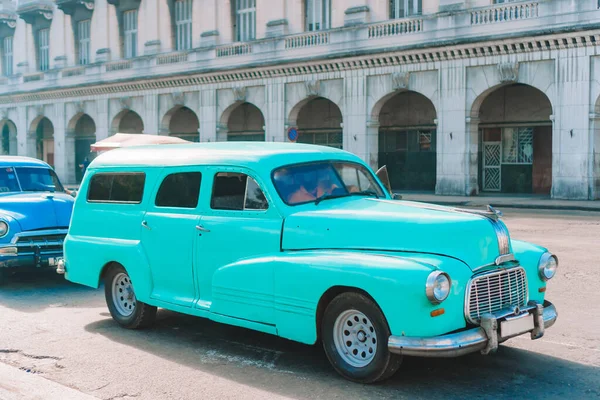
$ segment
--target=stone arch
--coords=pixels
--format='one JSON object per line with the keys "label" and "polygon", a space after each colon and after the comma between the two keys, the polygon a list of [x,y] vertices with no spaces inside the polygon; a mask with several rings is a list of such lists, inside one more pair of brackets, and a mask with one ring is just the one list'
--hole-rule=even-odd
{"label": "stone arch", "polygon": [[550,195],[552,186],[553,105],[550,96],[539,88],[528,84],[512,82],[496,85],[482,92],[472,103],[468,120],[471,155],[469,161],[470,193],[482,191],[514,193],[526,193]]}
{"label": "stone arch", "polygon": [[252,103],[243,101],[237,101],[225,109],[221,116],[220,121],[218,135],[218,140],[237,141],[265,141],[265,120],[263,112],[257,106]]}
{"label": "stone arch", "polygon": [[329,97],[324,95],[310,95],[295,104],[291,109],[288,115],[288,126],[297,126],[298,115],[303,108],[309,103],[314,100],[319,99],[324,99],[334,104],[339,110],[342,117],[341,123],[343,123],[343,110],[341,104],[340,104]]}
{"label": "stone arch", "polygon": [[135,133],[139,134],[143,133],[144,129],[144,124],[143,120],[140,115],[136,112],[132,110],[128,109],[122,109],[113,119],[111,125],[111,132],[116,133]]}
{"label": "stone arch", "polygon": [[437,170],[437,108],[431,99],[420,92],[409,90],[397,90],[382,97],[371,109],[371,124],[377,127],[378,167],[387,165],[391,185],[396,190],[403,190],[434,191],[436,186]]}
{"label": "stone arch", "polygon": [[297,103],[291,110],[288,119],[290,125],[298,128],[298,137],[297,141],[300,143],[319,144],[325,145],[337,148],[343,148],[343,116],[341,108],[333,101],[328,98],[320,96],[310,96]]}
{"label": "stone arch", "polygon": [[4,119],[0,121],[1,145],[0,150],[2,155],[17,155],[17,130],[16,126],[12,120],[8,119]]}
{"label": "stone arch", "polygon": [[49,118],[43,115],[38,115],[32,122],[28,134],[28,140],[32,141],[33,146],[29,146],[33,149],[33,156],[46,162],[51,166],[55,166],[54,155],[54,127]]}
{"label": "stone arch", "polygon": [[67,159],[68,170],[65,177],[65,181],[80,183],[83,177],[83,166],[92,161],[95,155],[91,152],[91,145],[96,142],[96,125],[92,117],[88,113],[79,112],[71,119],[67,125],[67,134],[65,142],[65,155]]}
{"label": "stone arch", "polygon": [[162,118],[160,132],[165,135],[171,135],[195,142],[199,142],[199,120],[197,114],[189,108],[185,106],[178,105],[170,109]]}

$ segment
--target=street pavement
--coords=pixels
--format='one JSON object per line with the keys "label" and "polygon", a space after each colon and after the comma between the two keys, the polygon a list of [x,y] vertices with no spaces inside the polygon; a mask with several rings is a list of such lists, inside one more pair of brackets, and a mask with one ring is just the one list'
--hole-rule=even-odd
{"label": "street pavement", "polygon": [[398,373],[390,380],[378,385],[358,385],[342,379],[330,367],[321,347],[301,345],[264,334],[162,310],[154,327],[143,331],[131,331],[120,328],[112,321],[105,305],[103,289],[93,290],[66,282],[63,277],[52,272],[17,275],[0,290],[0,361],[10,368],[0,368],[0,400],[27,399],[36,397],[8,397],[6,387],[15,388],[15,369],[40,383],[35,387],[43,391],[42,383],[51,381],[65,389],[65,396],[49,390],[39,399],[68,399],[73,390],[101,399],[284,399],[443,399],[488,398],[600,399],[600,318],[599,307],[600,212],[542,211],[505,209],[505,219],[513,237],[541,244],[555,252],[560,260],[559,275],[549,283],[547,297],[558,307],[559,321],[541,339],[534,341],[521,337],[509,340],[492,356],[470,355],[455,359],[406,358]]}

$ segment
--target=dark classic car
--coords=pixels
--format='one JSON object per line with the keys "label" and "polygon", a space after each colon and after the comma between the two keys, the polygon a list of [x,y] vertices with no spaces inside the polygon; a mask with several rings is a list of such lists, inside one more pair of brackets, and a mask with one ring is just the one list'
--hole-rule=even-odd
{"label": "dark classic car", "polygon": [[38,268],[55,266],[58,258],[63,256],[63,241],[68,229],[74,200],[71,192],[64,188],[54,171],[47,163],[33,158],[13,156],[0,156],[0,283],[9,272],[19,268],[30,267]]}

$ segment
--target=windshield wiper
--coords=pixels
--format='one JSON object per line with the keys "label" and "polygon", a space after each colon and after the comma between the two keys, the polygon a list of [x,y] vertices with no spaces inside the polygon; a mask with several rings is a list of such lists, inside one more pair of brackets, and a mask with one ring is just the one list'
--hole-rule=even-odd
{"label": "windshield wiper", "polygon": [[379,196],[375,191],[371,190],[362,190],[364,191],[352,192],[348,195],[353,196],[358,196],[356,195],[363,196],[374,196],[377,198],[379,198]]}
{"label": "windshield wiper", "polygon": [[317,205],[323,200],[339,198],[351,196],[374,196],[379,199],[379,195],[375,192],[371,190],[363,190],[363,191],[340,194],[332,195],[334,194],[324,194],[317,198],[314,203]]}
{"label": "windshield wiper", "polygon": [[315,205],[317,205],[323,200],[339,198],[348,196],[350,195],[346,193],[344,194],[335,194],[337,195],[329,194],[325,193],[319,197],[314,201]]}

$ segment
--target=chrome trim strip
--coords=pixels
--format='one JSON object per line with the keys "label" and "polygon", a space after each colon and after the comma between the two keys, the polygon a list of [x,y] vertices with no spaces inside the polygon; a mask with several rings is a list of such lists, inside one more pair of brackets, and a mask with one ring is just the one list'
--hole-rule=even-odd
{"label": "chrome trim strip", "polygon": [[471,320],[469,310],[469,301],[471,293],[473,281],[484,277],[489,277],[506,273],[509,273],[514,270],[522,270],[525,282],[524,283],[526,289],[525,304],[528,304],[529,300],[528,279],[525,269],[521,266],[514,267],[516,268],[500,269],[501,270],[496,269],[492,271],[488,271],[472,276],[467,283],[467,288],[465,296],[464,305],[464,315],[467,322],[477,325],[477,321]]}
{"label": "chrome trim strip", "polygon": [[[497,322],[500,317],[494,314],[487,318],[486,323],[490,326],[486,329],[479,327],[459,332],[432,337],[417,337],[391,336],[388,340],[388,348],[391,353],[410,356],[429,357],[455,357],[474,352],[481,351],[486,354],[492,353],[497,349],[500,338],[497,329]],[[551,303],[546,301],[543,308],[543,313],[544,329],[551,327],[555,322],[557,318],[557,314],[555,306]],[[532,330],[531,340],[539,338],[534,336]],[[532,306],[530,310],[533,310],[537,307]],[[526,331],[520,335],[526,334]]]}
{"label": "chrome trim strip", "polygon": [[67,235],[69,229],[52,229],[48,230],[28,231],[16,233],[11,240],[10,244],[16,244],[19,238],[34,237],[38,236],[51,235]]}
{"label": "chrome trim strip", "polygon": [[510,253],[508,254],[504,254],[496,258],[495,262],[495,266],[496,264],[498,266],[504,263],[512,261],[516,261],[514,254]]}

